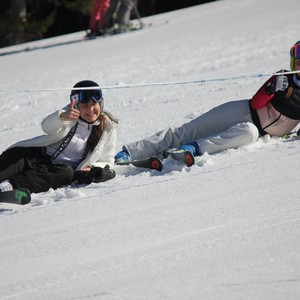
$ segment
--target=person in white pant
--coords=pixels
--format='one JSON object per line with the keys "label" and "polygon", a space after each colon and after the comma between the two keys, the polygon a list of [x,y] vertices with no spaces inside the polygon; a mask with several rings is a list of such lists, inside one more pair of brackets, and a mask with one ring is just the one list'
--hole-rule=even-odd
{"label": "person in white pant", "polygon": [[133,8],[133,0],[110,0],[110,5],[106,13],[104,21],[105,28],[110,28],[114,26],[115,24],[114,16],[118,8],[117,16],[117,20],[116,21],[120,26],[124,26],[129,25],[130,20],[131,12]]}
{"label": "person in white pant", "polygon": [[[194,156],[201,155],[205,152],[210,154],[220,152],[232,148],[236,148],[256,142],[259,137],[268,134],[272,136],[283,136],[289,133],[297,126],[300,121],[300,73],[294,74],[274,75],[266,82],[250,100],[243,100],[228,102],[214,108],[193,120],[178,127],[172,127],[161,131],[151,136],[141,140],[123,145],[122,151],[118,152],[114,159],[116,163],[147,158],[171,148],[190,151]],[[295,71],[300,70],[300,40],[290,49],[291,59],[291,70]]]}

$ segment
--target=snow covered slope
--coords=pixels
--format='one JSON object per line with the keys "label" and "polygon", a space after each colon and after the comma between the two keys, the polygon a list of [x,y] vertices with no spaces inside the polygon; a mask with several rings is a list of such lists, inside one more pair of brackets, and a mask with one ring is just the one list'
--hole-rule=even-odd
{"label": "snow covered slope", "polygon": [[[163,172],[138,170],[132,167],[118,168],[118,175],[115,180],[78,189],[66,188],[33,195],[32,203],[24,207],[0,203],[0,299],[213,299],[297,299],[300,295],[300,238],[299,141],[286,141],[265,137],[253,145],[214,155],[204,155],[191,169],[167,161]],[[35,89],[64,88],[58,91],[0,93],[1,114],[0,129],[0,151],[19,140],[41,134],[40,122],[46,115],[69,102],[69,89],[78,81],[91,78],[103,86],[162,82],[204,80],[202,84],[168,85],[121,89],[104,89],[105,107],[120,119],[118,151],[124,143],[144,137],[161,129],[188,121],[211,108],[229,100],[250,98],[267,78],[255,76],[237,80],[229,79],[236,76],[272,73],[282,68],[289,69],[289,49],[300,37],[298,28],[300,0],[222,0],[147,18],[144,22],[153,22],[153,26],[141,31],[83,42],[74,42],[84,36],[83,32],[36,42],[0,49],[0,90],[21,91]]]}

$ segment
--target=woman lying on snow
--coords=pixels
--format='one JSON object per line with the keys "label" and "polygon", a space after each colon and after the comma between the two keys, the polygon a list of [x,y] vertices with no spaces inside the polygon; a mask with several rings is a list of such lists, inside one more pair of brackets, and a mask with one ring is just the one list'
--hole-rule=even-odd
{"label": "woman lying on snow", "polygon": [[46,191],[51,188],[55,189],[76,181],[80,183],[102,182],[115,177],[115,172],[111,170],[109,165],[113,165],[113,158],[115,153],[117,121],[113,118],[111,114],[103,111],[104,102],[100,88],[92,90],[85,89],[79,90],[83,87],[99,87],[96,82],[85,80],[75,84],[70,96],[71,103],[63,109],[55,112],[47,117],[42,122],[42,129],[47,134],[30,139],[18,142],[2,153],[0,157],[0,191],[7,191],[16,188],[26,188],[31,192],[37,193]]}
{"label": "woman lying on snow", "polygon": [[[142,140],[124,145],[122,151],[115,156],[115,162],[120,163],[128,161],[147,158],[166,150],[170,148],[178,148],[183,151],[190,151],[193,155],[198,156],[206,152],[210,154],[222,151],[231,148],[236,148],[256,142],[259,136],[267,134],[280,137],[291,132],[297,125],[300,121],[300,73],[295,74],[281,75],[273,75],[258,91],[251,100],[241,100],[226,103],[214,108],[206,113],[189,122],[179,127],[169,128]],[[300,40],[290,49],[291,61],[291,70],[295,71],[300,70]]]}

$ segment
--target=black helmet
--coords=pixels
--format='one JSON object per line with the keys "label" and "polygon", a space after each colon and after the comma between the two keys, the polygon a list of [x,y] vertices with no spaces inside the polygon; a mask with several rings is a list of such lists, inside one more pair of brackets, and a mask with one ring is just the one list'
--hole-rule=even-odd
{"label": "black helmet", "polygon": [[[86,104],[91,100],[100,104],[102,111],[103,109],[104,102],[103,98],[102,91],[98,84],[96,82],[89,80],[84,80],[77,83],[72,87],[77,89],[72,89],[70,95],[70,99],[74,99],[76,101],[76,105],[78,101],[79,102],[85,104]],[[80,88],[84,88],[85,89],[80,89]],[[97,87],[95,88],[92,87]]]}

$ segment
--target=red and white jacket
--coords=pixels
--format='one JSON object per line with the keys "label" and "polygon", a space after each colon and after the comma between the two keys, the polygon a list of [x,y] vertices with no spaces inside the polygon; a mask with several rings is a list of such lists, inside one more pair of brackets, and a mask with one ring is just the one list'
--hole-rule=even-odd
{"label": "red and white jacket", "polygon": [[300,121],[300,80],[295,74],[287,74],[289,84],[287,89],[284,91],[278,91],[273,94],[268,94],[267,89],[268,84],[274,80],[275,80],[276,75],[272,76],[257,92],[250,101],[250,108],[253,120],[259,130],[261,135],[268,134],[275,136],[282,136],[291,132],[297,125]]}

